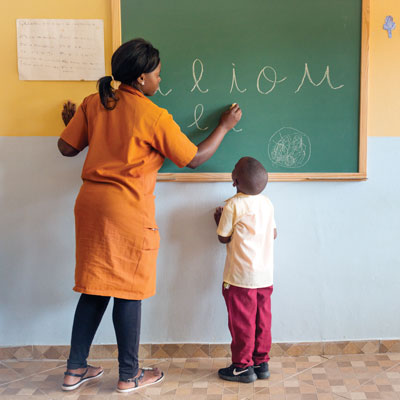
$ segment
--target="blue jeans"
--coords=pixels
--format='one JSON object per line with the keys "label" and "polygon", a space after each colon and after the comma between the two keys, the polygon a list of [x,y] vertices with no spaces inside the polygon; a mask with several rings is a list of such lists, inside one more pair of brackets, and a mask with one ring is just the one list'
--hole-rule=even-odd
{"label": "blue jeans", "polygon": [[[113,315],[113,322],[117,340],[119,368],[119,376],[122,381],[133,377],[138,373],[138,357],[140,333],[141,315],[141,300],[127,300],[114,298]],[[70,354],[67,364],[68,369],[87,368],[87,359],[93,339],[111,297],[82,294],[79,300],[75,313],[72,333]]]}

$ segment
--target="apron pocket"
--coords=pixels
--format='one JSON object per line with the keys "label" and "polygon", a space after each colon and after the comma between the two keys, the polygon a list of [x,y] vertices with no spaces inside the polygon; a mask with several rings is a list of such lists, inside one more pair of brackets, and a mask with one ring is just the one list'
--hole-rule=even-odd
{"label": "apron pocket", "polygon": [[144,229],[144,233],[143,250],[154,250],[159,248],[160,238],[159,232],[158,228],[150,227],[145,227]]}

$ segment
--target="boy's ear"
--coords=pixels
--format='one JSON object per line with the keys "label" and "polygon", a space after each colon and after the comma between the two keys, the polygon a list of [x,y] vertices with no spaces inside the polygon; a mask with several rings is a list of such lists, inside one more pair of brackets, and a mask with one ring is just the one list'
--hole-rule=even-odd
{"label": "boy's ear", "polygon": [[236,178],[233,182],[233,187],[237,187],[238,185],[238,181]]}

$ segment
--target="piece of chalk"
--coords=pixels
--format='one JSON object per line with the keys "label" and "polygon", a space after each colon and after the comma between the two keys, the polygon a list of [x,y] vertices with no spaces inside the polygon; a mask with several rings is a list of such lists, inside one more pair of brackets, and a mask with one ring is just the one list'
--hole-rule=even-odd
{"label": "piece of chalk", "polygon": [[236,107],[237,103],[233,103],[230,108],[231,110],[235,105]]}

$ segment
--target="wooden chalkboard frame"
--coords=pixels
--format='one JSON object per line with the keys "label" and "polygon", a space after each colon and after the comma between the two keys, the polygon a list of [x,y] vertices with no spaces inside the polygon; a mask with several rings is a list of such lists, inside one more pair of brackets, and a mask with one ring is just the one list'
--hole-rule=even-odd
{"label": "wooden chalkboard frame", "polygon": [[[355,173],[269,173],[269,181],[358,181],[367,179],[367,123],[368,89],[368,75],[369,35],[370,13],[370,0],[362,0],[361,57],[360,80],[360,104],[359,127],[359,171]],[[231,181],[231,173],[159,173],[157,179],[159,181],[205,182],[227,182]],[[111,0],[112,43],[112,47],[113,53],[121,44],[121,7],[120,0]]]}

